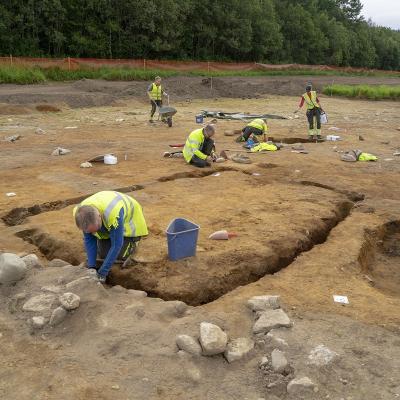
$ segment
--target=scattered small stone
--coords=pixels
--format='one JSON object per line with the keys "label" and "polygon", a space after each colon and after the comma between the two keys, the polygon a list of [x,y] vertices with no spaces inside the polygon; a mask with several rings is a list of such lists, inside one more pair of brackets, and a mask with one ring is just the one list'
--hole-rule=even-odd
{"label": "scattered small stone", "polygon": [[289,318],[285,312],[281,309],[277,309],[275,310],[267,310],[262,313],[260,317],[255,323],[253,327],[253,333],[257,334],[258,333],[266,333],[275,328],[284,327],[291,327],[291,322]]}
{"label": "scattered small stone", "polygon": [[268,309],[276,309],[280,308],[280,296],[276,295],[265,295],[263,296],[255,296],[248,300],[247,304],[249,308],[253,310],[254,311],[264,311]]}
{"label": "scattered small stone", "polygon": [[201,379],[201,373],[199,369],[195,367],[190,367],[186,369],[187,376],[194,382],[199,382]]}
{"label": "scattered small stone", "polygon": [[28,300],[22,307],[23,311],[36,312],[40,312],[49,311],[52,307],[56,300],[56,296],[53,294],[42,294],[35,296]]}
{"label": "scattered small stone", "polygon": [[36,317],[32,317],[32,324],[33,328],[37,329],[41,329],[45,326],[46,322],[44,317],[42,316],[34,316]]}
{"label": "scattered small stone", "polygon": [[10,192],[6,193],[6,196],[9,197],[15,197],[16,195],[17,194],[13,192]]}
{"label": "scattered small stone", "polygon": [[288,385],[287,386],[287,390],[289,394],[300,396],[312,392],[310,391],[314,391],[315,385],[308,377],[303,377],[301,378],[296,378],[290,381]]}
{"label": "scattered small stone", "polygon": [[39,128],[38,127],[35,131],[36,134],[42,135],[46,133],[43,129]]}
{"label": "scattered small stone", "polygon": [[84,162],[80,164],[80,168],[91,168],[93,166],[90,162],[86,161],[88,162]]}
{"label": "scattered small stone", "polygon": [[48,267],[52,268],[55,267],[59,268],[64,266],[69,265],[69,263],[63,260],[59,259],[53,259],[48,263]]}
{"label": "scattered small stone", "polygon": [[268,357],[264,356],[264,358],[263,356],[259,363],[259,367],[261,368],[266,366],[267,364],[268,366],[269,361]]}
{"label": "scattered small stone", "polygon": [[25,264],[28,269],[35,268],[42,268],[43,266],[40,261],[36,254],[32,254],[29,254],[23,257],[22,258]]}
{"label": "scattered small stone", "polygon": [[73,310],[79,307],[80,303],[80,297],[77,295],[73,293],[69,292],[65,293],[59,297],[59,300],[62,306],[67,310]]}
{"label": "scattered small stone", "polygon": [[147,293],[145,291],[130,289],[129,288],[128,293],[134,297],[141,298],[143,298],[147,297]]}
{"label": "scattered small stone", "polygon": [[176,339],[176,343],[178,348],[187,352],[188,353],[195,355],[201,355],[202,353],[202,349],[198,341],[192,337],[188,335],[178,335]]}
{"label": "scattered small stone", "polygon": [[65,155],[72,152],[71,151],[71,150],[59,147],[55,148],[51,154],[52,156],[56,156]]}
{"label": "scattered small stone", "polygon": [[250,339],[244,337],[240,338],[234,339],[228,343],[227,347],[224,354],[226,359],[230,363],[234,361],[238,360],[246,356],[253,350],[254,346],[254,341]]}
{"label": "scattered small stone", "polygon": [[24,278],[27,271],[27,267],[22,259],[16,255],[12,253],[4,253],[0,255],[0,284],[12,284]]}
{"label": "scattered small stone", "polygon": [[5,137],[4,140],[9,142],[13,143],[23,137],[21,136],[23,135],[15,134],[17,135],[8,136],[10,137]]}
{"label": "scattered small stone", "polygon": [[312,365],[321,366],[327,365],[328,364],[334,360],[338,355],[336,352],[332,351],[328,348],[322,344],[314,348],[310,353],[308,357],[309,361],[308,363]]}
{"label": "scattered small stone", "polygon": [[222,329],[216,325],[206,322],[202,322],[200,325],[200,343],[203,349],[203,355],[209,356],[222,353],[225,351],[227,345],[228,337],[226,333],[222,331]]}
{"label": "scattered small stone", "polygon": [[274,349],[271,354],[271,361],[273,372],[282,373],[285,371],[288,366],[288,362],[284,354],[284,353],[277,349]]}
{"label": "scattered small stone", "polygon": [[53,312],[51,316],[49,324],[52,326],[54,326],[58,325],[62,322],[63,322],[67,315],[67,311],[62,307],[57,307]]}
{"label": "scattered small stone", "polygon": [[111,388],[114,390],[120,390],[120,386],[118,385],[113,385]]}
{"label": "scattered small stone", "polygon": [[274,332],[270,331],[266,336],[270,341],[271,345],[280,349],[284,348],[288,348],[288,343],[283,339],[276,336]]}

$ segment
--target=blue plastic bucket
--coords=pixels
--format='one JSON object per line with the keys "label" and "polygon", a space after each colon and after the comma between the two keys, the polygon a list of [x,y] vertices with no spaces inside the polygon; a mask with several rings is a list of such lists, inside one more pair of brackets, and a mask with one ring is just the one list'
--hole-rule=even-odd
{"label": "blue plastic bucket", "polygon": [[199,226],[183,218],[175,218],[169,225],[166,231],[168,247],[168,256],[171,261],[175,261],[183,258],[195,256],[198,238]]}
{"label": "blue plastic bucket", "polygon": [[195,120],[196,118],[196,123],[201,124],[203,123],[204,119],[203,115],[199,114],[200,115],[196,115]]}

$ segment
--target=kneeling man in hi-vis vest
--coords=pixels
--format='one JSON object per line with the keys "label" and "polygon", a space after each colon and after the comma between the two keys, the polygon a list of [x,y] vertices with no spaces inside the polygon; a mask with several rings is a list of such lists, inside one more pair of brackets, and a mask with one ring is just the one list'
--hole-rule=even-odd
{"label": "kneeling man in hi-vis vest", "polygon": [[[302,106],[306,103],[307,108],[306,115],[308,120],[309,126],[308,134],[310,140],[322,140],[321,131],[321,115],[322,109],[316,91],[312,91],[312,85],[307,83],[306,89],[306,93],[303,94],[300,102],[299,107],[295,112],[296,113],[300,110]],[[314,125],[316,121],[316,126]]]}
{"label": "kneeling man in hi-vis vest", "polygon": [[215,145],[212,139],[215,133],[215,125],[209,124],[203,128],[197,129],[191,132],[186,141],[183,151],[183,155],[187,163],[189,163],[197,167],[201,168],[210,166],[210,161],[215,160],[216,156],[214,152]]}
{"label": "kneeling man in hi-vis vest", "polygon": [[238,142],[246,142],[250,139],[257,143],[262,142],[266,142],[266,135],[268,131],[267,119],[255,119],[250,122],[242,129],[242,134],[235,140]]}
{"label": "kneeling man in hi-vis vest", "polygon": [[79,229],[83,231],[84,239],[84,243],[87,255],[87,266],[92,271],[96,271],[96,264],[97,256],[103,261],[101,266],[97,272],[97,276],[100,282],[105,282],[107,276],[112,266],[116,260],[125,261],[134,253],[137,244],[141,237],[148,235],[148,231],[147,227],[140,204],[133,198],[125,194],[114,191],[101,191],[87,198],[74,208],[73,212],[76,224]]}

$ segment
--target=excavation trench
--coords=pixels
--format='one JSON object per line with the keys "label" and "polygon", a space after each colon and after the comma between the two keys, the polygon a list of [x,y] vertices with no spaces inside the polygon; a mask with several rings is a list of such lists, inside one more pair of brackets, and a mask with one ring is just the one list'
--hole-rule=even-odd
{"label": "excavation trench", "polygon": [[394,220],[386,223],[374,230],[365,230],[364,241],[359,254],[358,260],[363,272],[372,286],[378,290],[388,295],[400,297],[400,220]]}
{"label": "excavation trench", "polygon": [[287,267],[302,253],[310,250],[316,245],[324,243],[327,239],[332,229],[349,215],[354,204],[349,201],[343,201],[335,205],[334,212],[323,218],[316,219],[306,234],[295,234],[284,241],[272,241],[268,242],[268,248],[253,248],[249,247],[247,251],[238,252],[228,252],[216,255],[210,254],[201,255],[193,259],[182,260],[175,262],[170,262],[166,258],[160,262],[140,264],[126,269],[114,268],[110,274],[109,283],[113,285],[120,285],[127,288],[143,290],[147,292],[149,296],[162,298],[166,300],[180,300],[191,305],[199,305],[208,303],[231,291],[237,287],[246,285],[255,281],[266,275],[275,273],[282,269]]}

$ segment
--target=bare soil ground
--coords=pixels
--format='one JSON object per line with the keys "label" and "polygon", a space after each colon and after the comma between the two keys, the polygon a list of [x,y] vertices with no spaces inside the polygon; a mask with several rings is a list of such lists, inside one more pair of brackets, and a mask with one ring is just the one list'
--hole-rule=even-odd
{"label": "bare soil ground", "polygon": [[[254,79],[215,79],[213,95],[200,78],[172,78],[165,82],[178,111],[172,128],[148,122],[148,103],[138,98],[147,84],[86,81],[72,84],[20,87],[0,86],[0,101],[5,103],[0,121],[0,136],[23,135],[14,143],[0,141],[1,182],[0,187],[1,228],[0,252],[35,253],[43,259],[61,258],[77,266],[84,258],[81,235],[74,225],[71,208],[83,198],[100,190],[118,189],[128,193],[142,203],[151,234],[141,242],[136,265],[124,270],[115,265],[107,286],[85,286],[79,293],[83,305],[59,326],[39,333],[30,331],[17,293],[36,294],[46,285],[63,284],[86,274],[81,267],[46,268],[36,271],[12,288],[0,288],[1,303],[0,326],[0,396],[5,399],[249,399],[292,399],[286,392],[283,378],[268,388],[272,378],[257,367],[261,356],[270,356],[271,344],[258,344],[249,358],[229,364],[221,357],[189,357],[176,353],[175,336],[181,333],[197,335],[200,321],[218,323],[232,337],[250,337],[254,318],[244,304],[252,295],[281,294],[283,308],[294,322],[294,328],[278,332],[290,345],[285,351],[296,376],[309,376],[320,389],[307,399],[361,400],[394,399],[400,397],[400,257],[399,246],[400,224],[400,157],[392,155],[400,148],[398,103],[359,101],[321,97],[321,101],[329,116],[329,124],[324,127],[324,134],[339,134],[342,142],[303,143],[309,154],[293,153],[291,143],[278,152],[249,155],[253,163],[246,165],[228,161],[203,171],[186,165],[182,159],[166,159],[161,156],[172,143],[183,143],[188,133],[197,127],[194,116],[202,109],[267,113],[292,116],[307,78],[288,78],[286,88],[282,78]],[[175,262],[168,261],[164,229],[174,217],[185,217],[201,226],[196,257]],[[303,114],[299,119],[270,120],[270,136],[287,143],[306,138],[306,122]],[[308,352],[321,343],[340,354],[335,362],[320,369],[307,364]],[[240,121],[217,121],[217,149],[242,149],[223,131],[242,128]],[[379,156],[377,163],[343,163],[339,151],[358,148]],[[113,152],[120,160],[116,166],[97,164],[88,169],[79,168],[80,163],[100,154]],[[239,236],[228,241],[209,241],[208,235],[219,228],[237,232]],[[73,151],[63,157],[49,155],[57,145]],[[38,112],[37,103],[61,108],[61,112]],[[342,306],[332,301],[335,294],[348,296],[350,305]],[[149,297],[141,298],[120,286],[147,291]],[[177,300],[183,301],[191,306],[180,313]],[[320,86],[330,77],[313,80]],[[357,83],[358,78],[337,78]],[[7,192],[16,192],[16,197],[6,197]],[[43,129],[45,134],[36,134],[37,127]],[[385,83],[363,78],[370,83]],[[75,108],[94,104],[92,108]]]}

